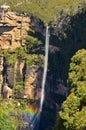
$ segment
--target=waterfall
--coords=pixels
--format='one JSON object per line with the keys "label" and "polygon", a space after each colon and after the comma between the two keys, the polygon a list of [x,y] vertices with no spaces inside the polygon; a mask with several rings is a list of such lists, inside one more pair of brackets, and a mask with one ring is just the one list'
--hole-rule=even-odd
{"label": "waterfall", "polygon": [[[50,38],[49,30],[49,26],[46,26],[46,33],[45,46],[45,55],[44,66],[43,75],[41,87],[42,88],[41,91],[41,95],[39,107],[39,112],[35,114],[37,115],[33,116],[30,122],[29,127],[30,130],[38,130],[39,128],[39,126],[40,118],[43,106],[45,91],[45,86],[47,73],[48,63],[48,59],[49,45],[49,36]],[[63,19],[58,23],[59,24],[54,27],[58,27],[62,25],[64,19]]]}
{"label": "waterfall", "polygon": [[45,92],[45,86],[47,73],[48,63],[48,59],[49,45],[49,35],[50,37],[49,32],[49,26],[47,26],[46,29],[46,33],[45,46],[45,55],[44,68],[43,74],[42,85],[41,94],[40,105],[38,114],[35,116],[31,122],[30,126],[30,130],[38,130],[39,128],[40,117],[41,115],[43,104]]}
{"label": "waterfall", "polygon": [[44,98],[45,92],[45,86],[47,73],[48,63],[48,59],[49,45],[49,35],[50,37],[49,32],[49,26],[47,26],[46,29],[46,33],[45,46],[45,56],[44,69],[42,83],[42,88],[41,93],[40,106],[40,111],[39,109],[40,113],[42,110]]}

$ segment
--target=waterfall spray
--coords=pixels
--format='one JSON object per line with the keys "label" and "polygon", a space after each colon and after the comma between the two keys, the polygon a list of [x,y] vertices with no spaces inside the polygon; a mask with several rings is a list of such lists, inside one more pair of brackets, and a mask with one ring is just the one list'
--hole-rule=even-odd
{"label": "waterfall spray", "polygon": [[42,88],[41,93],[40,106],[40,113],[42,110],[43,104],[45,91],[45,86],[47,73],[48,63],[48,59],[49,45],[49,35],[50,37],[49,32],[49,26],[47,26],[46,29],[46,33],[45,46],[45,56],[44,69],[42,83]]}

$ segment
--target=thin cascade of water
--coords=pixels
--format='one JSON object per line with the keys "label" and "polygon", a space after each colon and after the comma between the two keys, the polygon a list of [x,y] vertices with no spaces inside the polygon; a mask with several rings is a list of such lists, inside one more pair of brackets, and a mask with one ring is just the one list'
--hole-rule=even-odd
{"label": "thin cascade of water", "polygon": [[35,116],[31,122],[30,126],[30,130],[35,130],[33,129],[38,130],[39,128],[40,116],[41,114],[43,105],[45,92],[45,86],[47,73],[48,63],[48,59],[49,45],[49,35],[50,37],[49,32],[49,26],[47,26],[46,29],[46,33],[45,46],[45,55],[44,68],[43,74],[42,85],[41,95],[40,104],[39,111],[37,115]]}
{"label": "thin cascade of water", "polygon": [[38,111],[42,112],[43,103],[44,99],[45,91],[45,86],[47,73],[48,63],[48,59],[49,45],[49,35],[50,37],[49,32],[49,26],[47,26],[46,29],[46,33],[45,46],[45,56],[44,69],[42,83],[42,89],[41,93],[40,106],[40,110]]}
{"label": "thin cascade of water", "polygon": [[[47,73],[48,63],[48,59],[49,45],[49,36],[50,38],[49,30],[49,26],[46,26],[46,33],[45,46],[45,55],[44,68],[43,74],[42,85],[41,84],[42,88],[41,93],[40,105],[38,114],[36,115],[31,123],[32,128],[31,126],[30,129],[31,130],[38,130],[39,128],[39,126],[40,118],[43,106],[45,91],[45,86]],[[66,17],[62,19],[61,20],[58,24],[57,23],[55,27],[57,27],[57,28],[61,26],[63,23]]]}

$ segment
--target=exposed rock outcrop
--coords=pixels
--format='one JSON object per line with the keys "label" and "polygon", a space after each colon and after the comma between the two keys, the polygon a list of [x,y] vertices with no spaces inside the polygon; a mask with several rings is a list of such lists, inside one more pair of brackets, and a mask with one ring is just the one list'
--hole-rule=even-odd
{"label": "exposed rock outcrop", "polygon": [[[0,97],[2,94],[4,98],[8,98],[14,94],[14,92],[18,94],[19,92],[19,96],[16,97],[19,98],[23,98],[34,99],[38,99],[40,98],[41,90],[40,85],[41,87],[41,73],[38,66],[36,65],[30,67],[25,64],[25,60],[17,59],[16,63],[6,63],[6,59],[4,55],[3,57],[0,57],[0,93]],[[20,46],[24,46],[26,42],[26,40],[27,32],[29,29],[30,18],[28,16],[24,16],[24,14],[18,14],[14,12],[10,12],[8,8],[5,8],[8,6],[4,6],[1,8],[0,6],[0,49],[4,50],[6,49],[12,51],[16,48]],[[41,29],[42,31],[43,27],[41,24]],[[23,94],[19,91],[23,90]],[[37,22],[35,19],[35,23],[38,23]],[[37,24],[37,28],[36,29],[38,28],[38,24]],[[20,88],[21,86],[21,90],[19,90]],[[34,20],[33,23],[34,25]],[[40,20],[39,23],[41,22]]]}
{"label": "exposed rock outcrop", "polygon": [[23,15],[23,14],[19,16],[16,16],[18,15],[14,12],[7,11],[3,13],[3,8],[1,12],[0,10],[0,14],[2,14],[2,16],[0,18],[0,48],[3,49],[14,49],[19,46],[21,45],[25,45],[25,39],[27,34],[28,28],[29,30],[29,26],[30,18],[28,17]]}
{"label": "exposed rock outcrop", "polygon": [[[42,80],[41,73],[42,73],[38,66],[36,65],[34,65],[30,67],[25,64],[25,60],[19,60],[13,65],[6,65],[4,59],[3,61],[3,57],[0,57],[1,58],[0,69],[0,95],[3,95],[4,98],[8,98],[12,96],[16,97],[17,98],[25,98],[29,99],[38,100],[40,98],[41,90],[40,85],[41,87],[41,78]],[[15,93],[19,95],[14,95]]]}
{"label": "exposed rock outcrop", "polygon": [[23,82],[24,74],[23,75],[23,70],[25,66],[25,60],[20,60],[16,62],[15,67],[15,76],[16,80],[15,78],[17,84],[18,81],[19,82]]}
{"label": "exposed rock outcrop", "polygon": [[9,88],[7,84],[4,84],[3,87],[3,98],[10,98],[12,95],[12,90],[13,89]]}
{"label": "exposed rock outcrop", "polygon": [[10,65],[6,67],[8,68],[7,69],[6,72],[7,70],[6,75],[6,81],[9,87],[12,88],[13,88],[14,84],[14,76],[15,70],[14,65]]}
{"label": "exposed rock outcrop", "polygon": [[24,95],[25,93],[24,98],[36,99],[39,99],[40,97],[40,91],[37,86],[37,80],[38,70],[38,66],[35,66],[29,67],[27,65],[26,70],[25,78],[24,91],[25,89],[24,93]]}

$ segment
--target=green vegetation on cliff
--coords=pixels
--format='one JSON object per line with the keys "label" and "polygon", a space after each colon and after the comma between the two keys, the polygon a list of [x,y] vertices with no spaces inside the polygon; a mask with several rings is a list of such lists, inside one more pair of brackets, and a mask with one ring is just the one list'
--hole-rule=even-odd
{"label": "green vegetation on cliff", "polygon": [[4,99],[4,100],[0,98],[0,130],[17,130],[20,126],[20,128],[24,127],[24,123],[21,115],[22,114],[26,112],[28,112],[28,107],[25,105],[27,104],[22,101],[22,103],[19,101],[15,100],[15,101],[11,99],[12,100],[6,99]]}
{"label": "green vegetation on cliff", "polygon": [[[23,121],[23,117],[25,116],[25,112],[28,112],[27,103],[30,101],[26,101],[24,98],[24,87],[25,79],[24,81],[26,71],[26,67],[30,67],[34,65],[42,65],[43,55],[39,54],[35,54],[35,51],[34,46],[38,47],[39,43],[40,43],[39,40],[33,37],[32,36],[27,36],[26,42],[26,46],[22,47],[22,46],[19,47],[14,50],[6,49],[8,50],[0,50],[0,56],[3,57],[3,60],[0,61],[2,63],[3,61],[3,64],[0,65],[3,66],[4,69],[0,72],[2,76],[3,73],[3,81],[1,81],[0,94],[0,98],[2,97],[6,98],[3,95],[7,94],[9,92],[3,92],[3,90],[2,85],[6,83],[7,80],[7,82],[8,87],[7,88],[12,90],[12,95],[8,97],[11,99],[1,99],[0,102],[0,130],[12,130],[23,129],[23,127],[27,127],[24,125],[25,119],[25,117]],[[21,62],[23,66],[23,70],[21,65],[21,68],[20,66]],[[33,51],[33,54],[29,53]],[[21,74],[20,71],[20,67],[21,69]],[[8,82],[12,82],[12,84],[10,83]],[[8,81],[11,80],[13,81]],[[29,39],[27,38],[29,37]],[[4,93],[6,94],[3,94]]]}
{"label": "green vegetation on cliff", "polygon": [[57,130],[57,128],[61,130],[84,130],[86,127],[86,51],[85,49],[81,49],[83,50],[80,50],[72,57],[69,71],[69,76],[68,81],[70,88],[71,88],[70,93],[67,98],[65,102],[64,100],[64,103],[63,103],[61,112],[59,114],[59,119],[57,121],[57,127],[56,125],[55,130]]}

